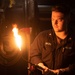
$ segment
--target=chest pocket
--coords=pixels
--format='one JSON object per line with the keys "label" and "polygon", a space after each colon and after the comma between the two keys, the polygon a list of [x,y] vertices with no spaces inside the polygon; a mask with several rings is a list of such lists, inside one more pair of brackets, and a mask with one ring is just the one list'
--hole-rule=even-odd
{"label": "chest pocket", "polygon": [[70,55],[73,51],[72,46],[67,46],[63,48],[62,51],[63,53],[64,51],[64,55]]}
{"label": "chest pocket", "polygon": [[74,51],[73,46],[73,42],[68,42],[64,48],[63,49],[64,59],[68,61],[69,63],[71,61],[73,57],[75,52]]}
{"label": "chest pocket", "polygon": [[52,56],[52,44],[49,42],[45,42],[42,52],[42,55],[45,59],[45,57]]}

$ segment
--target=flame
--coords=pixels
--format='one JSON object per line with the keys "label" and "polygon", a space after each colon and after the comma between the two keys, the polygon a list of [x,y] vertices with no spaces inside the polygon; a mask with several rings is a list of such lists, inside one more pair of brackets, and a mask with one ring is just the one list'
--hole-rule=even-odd
{"label": "flame", "polygon": [[16,44],[20,51],[21,51],[22,42],[22,38],[21,37],[18,33],[18,28],[15,26],[12,31],[13,31],[15,39]]}

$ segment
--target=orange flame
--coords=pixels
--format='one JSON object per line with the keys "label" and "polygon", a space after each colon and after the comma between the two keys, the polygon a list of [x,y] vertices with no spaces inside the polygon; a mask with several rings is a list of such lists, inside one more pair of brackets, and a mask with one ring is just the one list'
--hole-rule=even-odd
{"label": "orange flame", "polygon": [[15,26],[12,31],[13,31],[15,39],[16,44],[20,51],[21,51],[22,42],[22,38],[21,37],[18,33],[18,29],[17,26]]}

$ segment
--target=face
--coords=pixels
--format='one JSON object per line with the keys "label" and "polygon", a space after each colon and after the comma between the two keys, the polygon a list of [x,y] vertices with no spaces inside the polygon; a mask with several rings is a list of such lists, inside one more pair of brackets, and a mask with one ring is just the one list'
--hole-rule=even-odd
{"label": "face", "polygon": [[66,30],[67,24],[67,20],[64,16],[64,14],[60,12],[52,11],[51,22],[52,20],[52,26],[55,32],[61,32]]}

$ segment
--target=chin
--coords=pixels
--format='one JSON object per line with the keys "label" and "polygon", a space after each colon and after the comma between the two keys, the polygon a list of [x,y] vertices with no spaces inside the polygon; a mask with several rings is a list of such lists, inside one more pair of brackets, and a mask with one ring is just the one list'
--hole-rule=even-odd
{"label": "chin", "polygon": [[62,32],[62,30],[53,30],[56,32]]}
{"label": "chin", "polygon": [[59,30],[58,29],[54,29],[55,32],[59,32]]}

